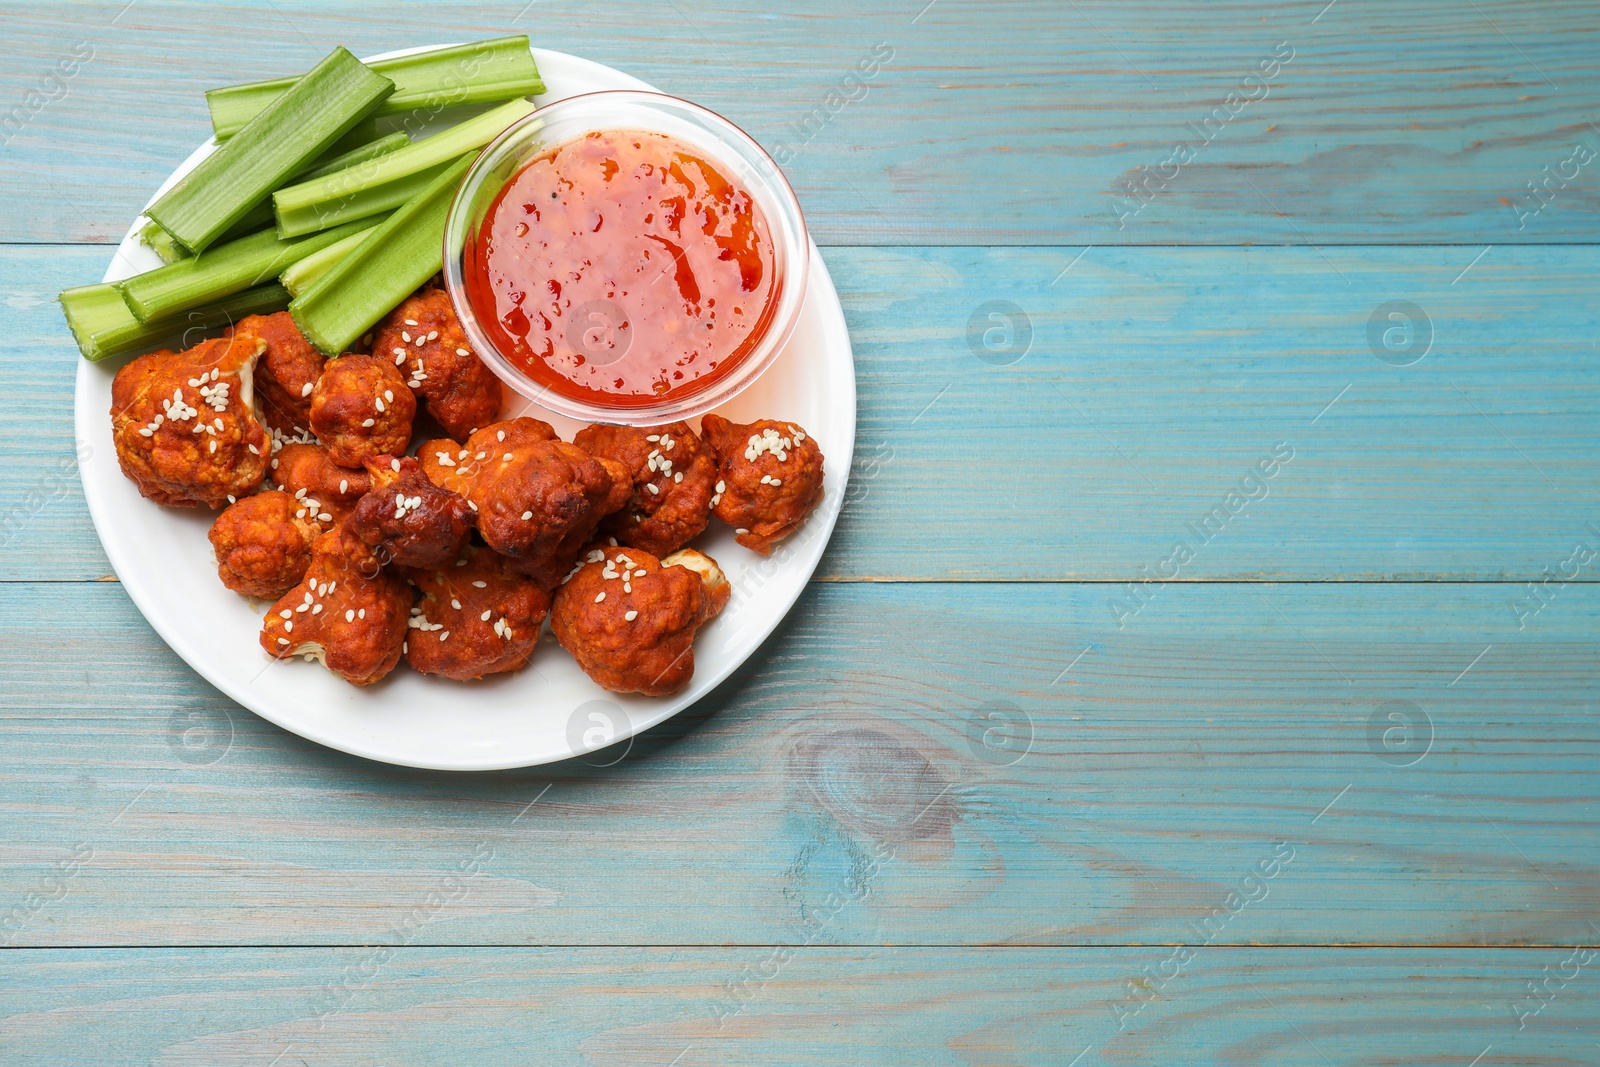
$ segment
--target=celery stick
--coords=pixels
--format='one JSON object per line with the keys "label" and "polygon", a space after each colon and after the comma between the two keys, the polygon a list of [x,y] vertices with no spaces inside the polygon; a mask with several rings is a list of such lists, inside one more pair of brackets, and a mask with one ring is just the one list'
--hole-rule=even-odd
{"label": "celery stick", "polygon": [[530,101],[518,99],[401,149],[337,172],[277,190],[272,196],[280,237],[294,237],[391,208],[411,199],[421,188],[415,177],[434,170],[466,153],[478,151],[511,125],[537,109]]}
{"label": "celery stick", "polygon": [[280,241],[271,229],[218,246],[192,257],[114,284],[135,316],[146,322],[163,318],[188,308],[208,303],[272,279],[292,263],[365,227],[355,223],[291,241]]}
{"label": "celery stick", "polygon": [[[307,181],[339,171],[404,147],[411,143],[405,134],[397,132],[381,136],[370,142],[334,156],[326,154],[318,163],[296,177],[295,181]],[[225,242],[257,232],[275,224],[275,218],[271,198],[267,197],[256,205],[217,240]]]}
{"label": "celery stick", "polygon": [[[536,95],[546,92],[524,34],[443,48],[408,56],[372,61],[369,68],[394,82],[397,90],[374,112],[380,116],[418,112],[424,119],[447,107],[498,102],[521,96]],[[206,94],[216,137],[220,141],[233,135],[261,110],[296,82],[293,77],[213,89]]]}
{"label": "celery stick", "polygon": [[454,163],[429,186],[374,229],[353,251],[290,303],[290,310],[303,334],[325,354],[337,355],[441,268],[445,221],[462,177],[472,162],[465,156]]}
{"label": "celery stick", "polygon": [[370,227],[352,234],[292,264],[281,273],[279,281],[292,296],[299,296],[363,241],[371,231]]}
{"label": "celery stick", "polygon": [[188,348],[204,339],[208,331],[230,326],[248,315],[273,313],[284,309],[291,298],[285,289],[274,282],[230,295],[222,301],[176,313],[170,317],[145,323],[137,320],[111,282],[72,288],[61,293],[58,299],[83,357],[93,362],[128,353],[152,351],[162,347]]}
{"label": "celery stick", "polygon": [[168,234],[155,223],[147,221],[141,228],[138,235],[140,242],[157,254],[166,265],[189,257],[189,253]]}
{"label": "celery stick", "polygon": [[393,91],[393,83],[369,70],[342,47],[336,50],[270,104],[147,209],[146,214],[192,253],[204,250],[269,193],[312,162]]}

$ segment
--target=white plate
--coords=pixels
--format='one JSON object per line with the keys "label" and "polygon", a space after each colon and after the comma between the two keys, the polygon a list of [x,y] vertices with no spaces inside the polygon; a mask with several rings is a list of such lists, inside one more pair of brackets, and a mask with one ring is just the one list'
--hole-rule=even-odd
{"label": "white plate", "polygon": [[[855,387],[851,346],[836,290],[813,242],[809,287],[798,328],[780,357],[758,382],[718,412],[738,422],[767,417],[794,420],[815,437],[826,456],[825,499],[803,527],[765,559],[735,544],[732,531],[716,523],[695,544],[718,560],[734,586],[734,601],[698,636],[693,682],[683,693],[665,700],[608,694],[589,680],[546,630],[527,667],[515,674],[465,684],[421,675],[402,665],[388,679],[366,689],[350,686],[314,662],[269,660],[256,642],[267,602],[241,598],[220,585],[206,535],[215,514],[205,509],[166,509],[144,499],[121,473],[114,453],[109,415],[111,382],[117,367],[79,362],[75,412],[83,485],[96,528],[122,585],[158,633],[198,673],[241,705],[295,734],[348,753],[399,765],[450,770],[488,770],[543,764],[593,751],[654,726],[701,698],[751,656],[785,616],[813,574],[836,523],[851,463],[855,428]],[[653,88],[614,69],[564,53],[533,49],[548,90],[539,103],[596,90]],[[129,230],[104,278],[116,281],[160,264],[134,237],[142,218]],[[544,416],[569,440],[580,424],[548,415],[518,399],[507,413]],[[196,165],[213,147],[208,142],[177,168],[156,196]]]}

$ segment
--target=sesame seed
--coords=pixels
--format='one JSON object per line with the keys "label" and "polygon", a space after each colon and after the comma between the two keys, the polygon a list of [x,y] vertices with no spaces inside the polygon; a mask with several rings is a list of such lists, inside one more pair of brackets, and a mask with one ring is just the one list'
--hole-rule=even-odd
{"label": "sesame seed", "polygon": [[459,610],[461,609],[461,605],[458,599],[452,597],[451,604],[453,608]]}
{"label": "sesame seed", "polygon": [[683,476],[682,472],[678,472],[673,475],[674,484],[681,483]]}
{"label": "sesame seed", "polygon": [[279,645],[288,645],[290,642],[285,638],[281,637],[277,639]]}
{"label": "sesame seed", "polygon": [[646,438],[647,442],[659,442],[661,439],[660,435],[648,435]]}
{"label": "sesame seed", "polygon": [[313,382],[306,382],[301,391],[301,398],[306,397],[311,395],[313,388]]}
{"label": "sesame seed", "polygon": [[719,480],[715,486],[715,491],[718,495],[725,491],[725,481]]}
{"label": "sesame seed", "polygon": [[506,452],[503,456],[502,462],[509,462],[514,458],[514,454],[510,452]]}
{"label": "sesame seed", "polygon": [[314,615],[319,614],[323,609],[323,605],[319,603],[311,606],[311,613]]}
{"label": "sesame seed", "polygon": [[311,605],[307,603],[304,603],[300,605],[294,610],[298,613],[304,612],[309,609]]}
{"label": "sesame seed", "polygon": [[770,484],[773,486],[779,486],[782,484],[781,479],[777,478],[772,478]]}
{"label": "sesame seed", "polygon": [[477,588],[486,588],[487,583],[481,580],[477,580],[472,583],[473,586]]}
{"label": "sesame seed", "polygon": [[227,499],[230,504],[236,503],[236,496],[232,494],[228,494]]}
{"label": "sesame seed", "polygon": [[431,341],[437,339],[440,333],[436,330],[431,330],[427,335],[427,340]]}
{"label": "sesame seed", "polygon": [[653,495],[659,495],[659,488],[653,483],[646,483],[646,489]]}
{"label": "sesame seed", "polygon": [[215,453],[217,449],[217,441],[213,439],[209,441],[209,450],[211,453]]}
{"label": "sesame seed", "polygon": [[488,621],[492,614],[492,609],[486,609],[480,616],[480,621]]}
{"label": "sesame seed", "polygon": [[343,494],[347,493],[349,484],[347,479],[341,479],[339,486],[339,492]]}
{"label": "sesame seed", "polygon": [[402,340],[408,343],[412,342],[412,337],[409,331],[402,331]]}
{"label": "sesame seed", "polygon": [[417,320],[408,318],[403,320],[405,325],[412,326],[418,325]]}
{"label": "sesame seed", "polygon": [[393,390],[386,389],[384,393],[385,400],[392,402],[394,398]]}
{"label": "sesame seed", "polygon": [[347,622],[353,622],[355,617],[354,609],[348,609],[345,613],[345,618]]}
{"label": "sesame seed", "polygon": [[623,589],[624,593],[631,593],[632,591],[631,583],[625,579],[623,585]]}
{"label": "sesame seed", "polygon": [[284,621],[284,628],[286,632],[292,632],[293,626],[293,621]]}
{"label": "sesame seed", "polygon": [[[260,455],[259,449],[253,444],[248,444],[247,447],[250,452],[255,455]],[[274,462],[274,466],[276,465]]]}
{"label": "sesame seed", "polygon": [[333,518],[331,513],[323,512],[318,514],[317,518],[323,522],[331,522]]}
{"label": "sesame seed", "polygon": [[380,413],[384,412],[385,408],[384,401],[380,398],[375,398],[375,409]]}
{"label": "sesame seed", "polygon": [[736,535],[747,535],[750,531],[745,528],[736,528]]}
{"label": "sesame seed", "polygon": [[497,440],[501,442],[505,441],[505,435],[504,431],[497,431]]}
{"label": "sesame seed", "polygon": [[365,610],[366,609],[362,608],[357,611],[357,617],[361,619],[365,619]]}
{"label": "sesame seed", "polygon": [[372,418],[366,418],[361,425],[365,428],[369,428],[375,426],[375,420]]}
{"label": "sesame seed", "polygon": [[596,595],[594,602],[597,603],[603,602],[606,596],[606,592],[602,591]]}
{"label": "sesame seed", "polygon": [[292,618],[292,612],[286,609],[279,612],[280,617],[284,619],[288,619]]}
{"label": "sesame seed", "polygon": [[402,646],[402,653],[408,653],[409,647],[408,641],[403,641]]}
{"label": "sesame seed", "polygon": [[455,350],[457,355],[464,356],[470,356],[471,354],[470,350],[463,348],[458,348]]}
{"label": "sesame seed", "polygon": [[401,465],[398,459],[391,459],[391,469],[397,473],[401,470]]}
{"label": "sesame seed", "polygon": [[635,620],[638,615],[638,610],[630,610],[624,616],[625,620],[630,622]]}
{"label": "sesame seed", "polygon": [[441,633],[439,639],[443,643],[450,635],[450,631],[446,630]]}
{"label": "sesame seed", "polygon": [[524,521],[532,520],[533,514],[531,510],[527,510],[522,513],[521,518]]}

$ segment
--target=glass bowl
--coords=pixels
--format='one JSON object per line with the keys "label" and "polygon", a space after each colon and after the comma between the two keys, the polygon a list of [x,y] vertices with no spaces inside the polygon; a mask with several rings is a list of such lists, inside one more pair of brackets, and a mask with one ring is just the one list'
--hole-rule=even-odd
{"label": "glass bowl", "polygon": [[[549,411],[578,420],[644,426],[687,419],[711,411],[748,387],[772,364],[794,331],[805,296],[811,246],[801,210],[791,187],[771,157],[740,128],[706,108],[665,94],[632,90],[589,93],[552,102],[514,124],[484,148],[466,174],[448,215],[444,233],[444,280],[461,323],[477,354],[509,387]],[[775,268],[774,305],[766,331],[734,370],[697,390],[658,402],[605,404],[567,396],[533,379],[489,337],[467,296],[462,252],[502,188],[536,155],[595,131],[634,130],[667,135],[696,150],[751,194],[763,212],[772,241]]]}

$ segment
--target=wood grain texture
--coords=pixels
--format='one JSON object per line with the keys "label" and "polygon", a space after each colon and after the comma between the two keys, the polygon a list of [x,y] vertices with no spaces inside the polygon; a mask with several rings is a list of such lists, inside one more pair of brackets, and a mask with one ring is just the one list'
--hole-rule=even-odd
{"label": "wood grain texture", "polygon": [[[339,42],[360,53],[525,31],[540,45],[606,62],[727,114],[785,160],[817,239],[830,243],[906,244],[1477,243],[1592,241],[1600,234],[1600,161],[1565,164],[1577,142],[1600,151],[1600,9],[1588,0],[1497,0],[1493,4],[1335,4],[1320,0],[1167,0],[1161,3],[918,0],[846,10],[824,0],[772,7],[747,0],[692,4],[645,0],[596,5],[444,3],[387,6],[381,19],[358,5],[139,2],[118,17],[118,5],[83,2],[41,7],[10,0],[0,7],[8,33],[0,68],[5,108],[24,108],[6,135],[0,241],[103,241],[117,238],[160,180],[208,134],[201,92],[218,85],[303,71]],[[82,41],[94,57],[58,90],[45,76]],[[892,56],[870,80],[845,80],[877,48]],[[1266,82],[1245,80],[1276,55],[1293,56]],[[1555,173],[1541,212],[1527,184],[1542,182]],[[1144,200],[1127,198],[1130,183],[1150,189]]]}
{"label": "wood grain texture", "polygon": [[[0,869],[0,902],[64,881],[67,885],[11,934],[16,945],[343,944],[382,941],[471,863],[474,889],[409,933],[416,944],[1164,944],[1172,942],[1479,945],[1569,944],[1584,937],[1600,903],[1595,776],[1600,767],[1600,587],[1570,587],[1518,632],[1502,586],[1483,584],[1190,584],[1165,588],[1120,632],[1111,624],[1103,585],[822,583],[808,592],[774,640],[711,697],[628,749],[554,767],[479,776],[407,771],[334,754],[254,719],[198,681],[149,630],[117,585],[86,583],[0,587],[0,772],[7,837]],[[68,879],[53,874],[80,847],[93,853]],[[1260,869],[1284,849],[1292,853],[1262,891]],[[1266,896],[1228,917],[1230,893]]]}
{"label": "wood grain texture", "polygon": [[[825,252],[843,301],[856,352],[860,415],[850,497],[821,573],[826,579],[1047,580],[1127,581],[1162,573],[1177,580],[1530,580],[1557,569],[1581,539],[1600,550],[1600,369],[1593,340],[1600,321],[1600,253],[1592,248],[1494,248],[1462,276],[1473,256],[1455,248],[1227,249],[1091,249],[1072,266],[1075,250],[830,248]],[[53,292],[100,276],[107,249],[0,247],[0,295],[11,328],[0,346],[0,579],[90,579],[109,573],[72,468],[71,387],[76,357]],[[1389,300],[1411,301],[1430,318],[1431,350],[1412,367],[1383,363],[1368,346],[1368,319]],[[1005,330],[978,311],[994,299],[1014,304],[1013,352],[984,349],[982,330]],[[1270,479],[1251,473],[1282,444],[1294,454]],[[1195,558],[1162,570],[1182,540]],[[1247,505],[1227,500],[1249,476]],[[1600,566],[1585,566],[1576,580],[1593,581]]]}
{"label": "wood grain texture", "polygon": [[1568,1065],[1591,1062],[1600,1004],[1591,992],[1593,961],[1564,984],[1553,980],[1546,1008],[1518,1025],[1535,1003],[1524,988],[1572,957],[1571,949],[1482,951],[1204,949],[1158,991],[1119,1029],[1131,982],[1160,971],[1171,950],[1058,950],[800,949],[781,959],[764,950],[370,948],[12,952],[0,992],[0,1026],[13,1067],[117,1067],[130,1061],[173,1067],[258,1067],[281,1055],[284,1063],[452,1065],[481,1062],[696,1067],[731,1064],[860,1065],[938,1064],[942,1067],[1189,1064],[1223,1067],[1415,1064]]}

